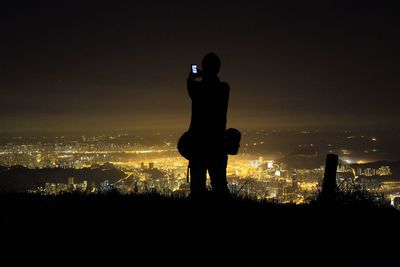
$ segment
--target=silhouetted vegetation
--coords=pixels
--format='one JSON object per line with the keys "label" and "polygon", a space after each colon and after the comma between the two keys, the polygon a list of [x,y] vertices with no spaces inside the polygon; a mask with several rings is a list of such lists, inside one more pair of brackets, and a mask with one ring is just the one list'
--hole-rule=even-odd
{"label": "silhouetted vegetation", "polygon": [[[1,211],[0,220],[3,229],[7,229],[10,235],[22,235],[24,242],[34,242],[26,236],[38,239],[53,241],[40,247],[41,253],[48,253],[55,245],[61,251],[69,250],[68,242],[73,242],[73,248],[78,251],[92,251],[98,256],[91,260],[102,261],[99,252],[104,250],[108,253],[132,253],[137,257],[153,263],[185,265],[186,261],[196,259],[196,263],[214,266],[247,266],[255,264],[272,262],[299,263],[315,262],[335,252],[334,262],[368,263],[376,261],[381,263],[392,262],[393,258],[387,254],[389,248],[383,243],[395,237],[400,220],[400,213],[391,207],[372,201],[372,196],[363,192],[339,192],[338,205],[326,206],[316,201],[310,204],[296,205],[254,200],[248,197],[234,195],[228,198],[222,198],[210,193],[200,200],[182,196],[165,196],[153,191],[143,194],[133,194],[123,195],[114,190],[103,194],[67,193],[55,196],[21,193],[0,194]],[[203,243],[210,251],[205,254],[194,249]],[[124,259],[132,259],[127,254],[123,254],[113,260]],[[296,257],[284,258],[287,253],[297,255]],[[29,250],[40,249],[34,245],[30,245]],[[305,258],[300,255],[312,255],[312,258]],[[165,255],[161,259],[154,255]],[[330,253],[329,248],[335,251]],[[186,264],[192,266],[198,264]]]}

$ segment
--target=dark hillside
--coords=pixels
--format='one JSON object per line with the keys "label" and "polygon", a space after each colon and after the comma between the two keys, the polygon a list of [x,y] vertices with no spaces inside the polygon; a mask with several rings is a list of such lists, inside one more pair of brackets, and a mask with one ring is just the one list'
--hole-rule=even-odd
{"label": "dark hillside", "polygon": [[234,198],[227,201],[210,197],[201,201],[162,197],[158,195],[140,195],[122,196],[117,194],[84,196],[76,194],[61,195],[56,197],[29,195],[7,194],[1,196],[1,227],[6,230],[7,250],[17,249],[26,253],[38,251],[40,255],[52,255],[59,259],[72,252],[65,260],[89,262],[86,267],[108,262],[113,265],[127,261],[129,266],[168,266],[173,265],[198,266],[279,266],[304,264],[325,266],[329,263],[344,264],[350,263],[354,266],[364,266],[371,263],[381,266],[392,264],[396,258],[398,249],[392,242],[399,238],[400,213],[392,208],[372,206],[360,204],[352,205],[323,206],[318,203],[298,206],[264,203]]}

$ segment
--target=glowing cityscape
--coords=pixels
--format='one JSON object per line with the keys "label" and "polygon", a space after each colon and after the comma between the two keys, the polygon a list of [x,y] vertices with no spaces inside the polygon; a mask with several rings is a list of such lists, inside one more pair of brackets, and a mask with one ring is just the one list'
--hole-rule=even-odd
{"label": "glowing cityscape", "polygon": [[[71,137],[58,136],[53,138],[43,137],[26,138],[22,137],[13,137],[0,147],[0,165],[9,168],[20,166],[31,169],[99,169],[103,170],[115,169],[121,172],[121,176],[111,176],[100,181],[94,181],[82,176],[78,177],[70,176],[63,180],[50,178],[27,191],[34,193],[47,194],[57,194],[74,191],[90,193],[106,192],[112,190],[117,190],[121,193],[141,193],[154,190],[163,194],[187,195],[189,191],[188,162],[177,153],[176,144],[171,141],[176,137],[170,136],[169,140],[160,142],[156,145],[147,145],[144,137],[123,134],[115,135],[102,135]],[[246,147],[249,143],[256,148],[257,142],[245,142],[241,154],[229,157],[227,173],[230,192],[258,199],[263,199],[285,203],[303,203],[313,200],[320,189],[324,171],[324,162],[319,159],[319,166],[309,167],[290,166],[290,162],[283,161],[276,157],[269,157]],[[337,170],[337,181],[340,189],[347,190],[358,188],[363,188],[371,192],[381,195],[394,206],[399,207],[400,185],[389,165],[382,165],[375,167],[366,166],[350,160],[350,149],[342,149],[341,160]],[[266,141],[257,141],[261,145]],[[332,144],[327,146],[332,149]]]}

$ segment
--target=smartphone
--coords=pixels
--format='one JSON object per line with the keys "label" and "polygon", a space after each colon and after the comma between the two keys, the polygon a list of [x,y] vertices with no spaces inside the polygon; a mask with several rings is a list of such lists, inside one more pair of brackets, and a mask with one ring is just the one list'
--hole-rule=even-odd
{"label": "smartphone", "polygon": [[192,74],[198,74],[198,66],[196,64],[192,64],[191,66],[191,70]]}

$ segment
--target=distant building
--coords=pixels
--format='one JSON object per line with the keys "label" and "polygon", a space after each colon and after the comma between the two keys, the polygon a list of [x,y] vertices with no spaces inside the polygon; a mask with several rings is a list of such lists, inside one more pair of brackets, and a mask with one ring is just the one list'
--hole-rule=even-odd
{"label": "distant building", "polygon": [[57,188],[56,184],[52,183],[45,183],[45,189],[46,193],[52,195],[57,194]]}
{"label": "distant building", "polygon": [[396,209],[400,209],[400,196],[398,196],[394,198],[392,202],[392,204]]}
{"label": "distant building", "polygon": [[109,191],[113,189],[113,185],[111,184],[109,180],[106,180],[100,183],[100,191],[105,192]]}
{"label": "distant building", "polygon": [[373,176],[375,174],[374,170],[370,168],[366,168],[364,171],[364,175],[367,176]]}
{"label": "distant building", "polygon": [[95,190],[96,189],[96,185],[95,181],[92,181],[90,185],[90,190]]}
{"label": "distant building", "polygon": [[381,166],[376,172],[377,175],[382,176],[387,176],[392,175],[391,171],[389,166]]}
{"label": "distant building", "polygon": [[293,172],[292,175],[292,186],[294,190],[297,190],[298,186],[298,181],[296,172]]}
{"label": "distant building", "polygon": [[74,184],[74,177],[68,177],[68,184],[67,182],[68,186],[70,186]]}
{"label": "distant building", "polygon": [[80,183],[75,185],[75,189],[79,191],[84,192],[88,189],[88,184],[86,180],[84,181],[82,182],[84,183]]}

